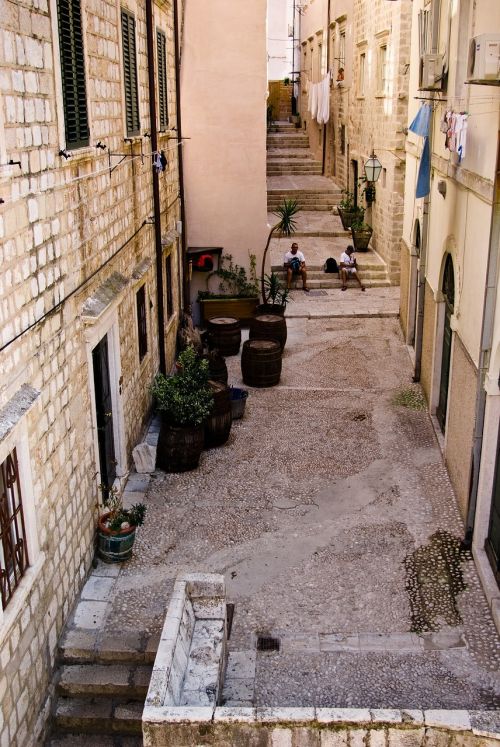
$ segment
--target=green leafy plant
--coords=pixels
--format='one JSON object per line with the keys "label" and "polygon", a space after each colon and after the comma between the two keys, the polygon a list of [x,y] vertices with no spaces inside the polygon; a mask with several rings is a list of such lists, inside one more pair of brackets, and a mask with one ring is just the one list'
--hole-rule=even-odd
{"label": "green leafy plant", "polygon": [[342,190],[342,194],[343,196],[338,205],[342,210],[350,211],[355,209],[354,193],[348,190]]}
{"label": "green leafy plant", "polygon": [[290,299],[290,291],[281,282],[277,274],[273,272],[269,275],[265,274],[264,285],[266,293],[267,302],[275,305],[286,306],[286,305]]}
{"label": "green leafy plant", "polygon": [[279,220],[270,230],[262,258],[261,273],[261,290],[263,302],[267,304],[267,299],[265,283],[265,263],[271,240],[275,234],[281,237],[285,236],[289,237],[295,233],[297,229],[295,217],[300,210],[300,207],[297,201],[292,199],[289,200],[285,198],[282,205],[277,208],[274,214],[278,216]]}
{"label": "green leafy plant", "polygon": [[354,221],[352,222],[351,229],[356,232],[372,230],[372,227],[368,224],[364,222],[364,210],[363,213],[356,217]]}
{"label": "green leafy plant", "polygon": [[[256,254],[249,254],[249,268],[248,275],[246,269],[233,261],[232,254],[222,255],[219,268],[208,275],[206,281],[208,290],[199,292],[198,299],[213,298],[242,297],[254,297],[258,295],[258,285],[256,271]],[[218,293],[211,292],[208,289],[210,279],[214,276],[220,278]]]}
{"label": "green leafy plant", "polygon": [[183,427],[190,426],[199,426],[207,419],[213,408],[213,393],[208,383],[209,375],[209,364],[207,360],[199,359],[193,347],[188,347],[178,358],[178,373],[169,377],[159,373],[155,378],[151,390],[156,402],[157,409],[167,417],[173,426]]}
{"label": "green leafy plant", "polygon": [[102,505],[105,510],[105,517],[104,526],[111,532],[119,532],[131,528],[141,526],[144,522],[146,511],[146,506],[142,503],[135,504],[129,509],[124,509],[122,496],[119,491],[115,486],[109,487],[102,484],[98,486],[102,495]]}

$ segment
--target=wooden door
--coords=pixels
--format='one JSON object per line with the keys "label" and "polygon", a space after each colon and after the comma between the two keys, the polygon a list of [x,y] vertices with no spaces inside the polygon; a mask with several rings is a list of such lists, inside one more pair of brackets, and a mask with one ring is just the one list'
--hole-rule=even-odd
{"label": "wooden door", "polygon": [[445,313],[441,361],[441,370],[439,392],[439,400],[436,415],[443,434],[445,432],[449,385],[452,340],[451,319],[454,308],[454,276],[453,263],[450,255],[448,255],[446,261],[443,279],[442,289],[445,299]]}
{"label": "wooden door", "polygon": [[108,343],[107,336],[105,335],[92,351],[97,428],[101,484],[107,487],[111,487],[116,476],[116,467],[113,425],[113,418],[109,368]]}
{"label": "wooden door", "polygon": [[497,442],[497,450],[495,474],[492,495],[492,500],[490,522],[488,536],[486,540],[485,547],[488,556],[498,583],[500,583],[500,430]]}

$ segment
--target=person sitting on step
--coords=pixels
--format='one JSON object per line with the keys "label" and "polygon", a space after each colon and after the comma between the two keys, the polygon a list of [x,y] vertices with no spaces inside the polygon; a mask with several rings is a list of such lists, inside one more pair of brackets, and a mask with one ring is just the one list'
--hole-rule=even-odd
{"label": "person sitting on step", "polygon": [[342,282],[341,290],[344,291],[347,289],[347,282],[349,277],[353,277],[359,285],[362,291],[365,291],[365,287],[362,283],[358,275],[356,258],[353,256],[354,252],[354,247],[350,244],[346,249],[346,251],[341,254],[339,268],[340,266],[340,275]]}
{"label": "person sitting on step", "polygon": [[302,252],[298,250],[298,245],[295,241],[291,246],[291,250],[285,253],[284,260],[284,267],[287,273],[287,288],[291,290],[291,285],[292,277],[301,274],[303,285],[303,289],[305,292],[309,292],[309,288],[307,286],[307,276],[305,258]]}

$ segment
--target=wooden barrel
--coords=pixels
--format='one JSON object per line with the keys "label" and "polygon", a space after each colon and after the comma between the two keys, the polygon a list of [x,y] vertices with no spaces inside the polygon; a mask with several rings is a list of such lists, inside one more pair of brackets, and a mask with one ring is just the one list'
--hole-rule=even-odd
{"label": "wooden barrel", "polygon": [[209,448],[223,445],[227,440],[230,433],[232,421],[232,416],[230,392],[227,386],[215,381],[209,381],[214,397],[214,406],[211,414],[205,423],[204,432],[204,439],[205,447]]}
{"label": "wooden barrel", "polygon": [[284,349],[287,337],[287,327],[285,317],[273,314],[263,314],[257,316],[251,321],[249,339],[262,339],[275,340],[280,343],[281,351]]}
{"label": "wooden barrel", "polygon": [[198,466],[201,453],[203,449],[204,437],[203,426],[193,427],[177,427],[170,425],[167,420],[162,418],[161,422],[156,455],[156,467],[170,473],[182,472],[194,469]]}
{"label": "wooden barrel", "polygon": [[259,316],[263,314],[271,314],[275,315],[284,316],[286,309],[286,305],[283,305],[268,303],[264,304],[257,305],[256,311],[254,316]]}
{"label": "wooden barrel", "polygon": [[215,317],[207,321],[207,330],[209,334],[209,345],[218,349],[223,356],[229,356],[238,354],[241,342],[241,328],[239,320],[231,317]]}
{"label": "wooden barrel", "polygon": [[247,340],[243,345],[241,360],[241,367],[243,380],[247,385],[255,387],[269,387],[278,384],[280,379],[282,364],[280,343],[274,340]]}

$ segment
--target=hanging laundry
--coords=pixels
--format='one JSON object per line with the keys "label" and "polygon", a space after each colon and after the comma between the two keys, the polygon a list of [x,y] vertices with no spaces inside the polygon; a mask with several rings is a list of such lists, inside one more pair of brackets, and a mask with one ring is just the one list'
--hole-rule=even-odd
{"label": "hanging laundry", "polygon": [[323,97],[323,91],[321,83],[316,83],[317,97],[316,119],[319,124],[323,123],[322,122]]}
{"label": "hanging laundry", "polygon": [[330,72],[328,72],[322,81],[318,85],[321,92],[320,98],[321,104],[318,104],[318,109],[317,120],[319,124],[325,124],[329,121],[330,107]]}
{"label": "hanging laundry", "polygon": [[424,197],[428,195],[430,191],[430,182],[431,162],[429,137],[425,137],[423,150],[421,155],[418,176],[417,180],[416,195],[417,198]]}
{"label": "hanging laundry", "polygon": [[459,157],[459,162],[462,161],[466,154],[466,143],[468,123],[468,116],[466,113],[462,113],[457,116],[455,129],[456,137],[456,151]]}
{"label": "hanging laundry", "polygon": [[162,172],[163,168],[160,155],[159,153],[155,153],[153,159],[153,166],[156,171],[158,174]]}
{"label": "hanging laundry", "polygon": [[309,110],[311,114],[312,119],[316,118],[317,110],[318,97],[318,93],[317,84],[311,83],[310,86],[310,106]]}
{"label": "hanging laundry", "polygon": [[423,103],[414,119],[409,127],[410,131],[422,137],[428,137],[429,135],[430,120],[432,109],[431,105],[427,103]]}

